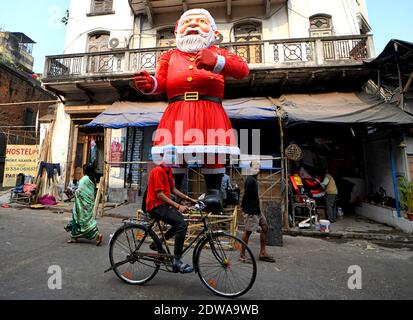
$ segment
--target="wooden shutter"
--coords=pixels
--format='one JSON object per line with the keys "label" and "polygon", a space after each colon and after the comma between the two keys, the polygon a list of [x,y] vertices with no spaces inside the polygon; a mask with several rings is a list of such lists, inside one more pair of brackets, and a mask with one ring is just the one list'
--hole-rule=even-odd
{"label": "wooden shutter", "polygon": [[[261,41],[261,26],[254,24],[242,24],[234,27],[235,42],[242,42]],[[236,46],[236,54],[242,58],[245,62],[254,64],[262,62],[261,55],[262,57],[261,49],[261,45],[254,45],[248,44],[245,46]]]}
{"label": "wooden shutter", "polygon": [[158,32],[157,37],[157,42],[158,40],[157,46],[160,47],[171,47],[176,45],[176,38],[173,27],[170,29],[165,29],[163,30]]}
{"label": "wooden shutter", "polygon": [[93,12],[95,13],[108,12],[112,11],[113,7],[113,0],[94,0],[93,5]]}
{"label": "wooden shutter", "polygon": [[112,11],[113,7],[113,0],[105,0],[103,1],[104,3],[104,10],[105,12]]}

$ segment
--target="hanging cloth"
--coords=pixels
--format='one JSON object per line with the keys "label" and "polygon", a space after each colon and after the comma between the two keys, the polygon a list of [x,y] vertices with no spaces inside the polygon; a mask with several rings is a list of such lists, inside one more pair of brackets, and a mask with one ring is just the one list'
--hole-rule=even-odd
{"label": "hanging cloth", "polygon": [[97,155],[97,146],[96,141],[94,136],[91,137],[90,154],[90,162],[93,163],[96,161]]}

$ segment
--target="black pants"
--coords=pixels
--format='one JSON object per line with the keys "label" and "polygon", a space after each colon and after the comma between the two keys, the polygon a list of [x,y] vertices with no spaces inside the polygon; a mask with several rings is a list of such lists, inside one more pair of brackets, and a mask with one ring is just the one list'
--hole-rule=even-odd
{"label": "black pants", "polygon": [[150,211],[150,215],[155,219],[160,220],[172,226],[165,234],[165,239],[168,240],[175,236],[175,240],[174,253],[176,259],[181,259],[185,240],[187,229],[187,224],[183,216],[180,212],[173,208],[167,205],[161,205]]}

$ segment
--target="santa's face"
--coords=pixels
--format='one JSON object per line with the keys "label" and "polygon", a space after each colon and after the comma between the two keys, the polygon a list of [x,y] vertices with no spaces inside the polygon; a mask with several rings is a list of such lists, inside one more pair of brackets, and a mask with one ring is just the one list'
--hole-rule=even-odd
{"label": "santa's face", "polygon": [[200,14],[193,14],[195,15],[190,15],[181,20],[176,31],[176,41],[178,49],[185,52],[189,52],[193,53],[197,52],[202,49],[210,47],[213,43],[214,39],[214,33],[211,27],[207,16]]}

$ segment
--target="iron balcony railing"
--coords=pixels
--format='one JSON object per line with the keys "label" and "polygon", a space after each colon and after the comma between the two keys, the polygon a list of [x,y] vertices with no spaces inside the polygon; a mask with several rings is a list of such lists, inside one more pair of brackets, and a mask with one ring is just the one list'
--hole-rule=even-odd
{"label": "iron balcony railing", "polygon": [[[263,68],[290,68],[311,67],[346,64],[360,64],[365,60],[374,58],[374,48],[371,34],[360,36],[350,36],[273,40],[247,42],[225,43],[220,46],[235,53],[247,62],[252,70]],[[155,48],[120,50],[103,52],[47,56],[45,67],[45,78],[49,80],[79,77],[110,75],[120,75],[134,72],[139,69],[145,69],[152,72],[156,69],[158,56],[171,48],[159,47]]]}

